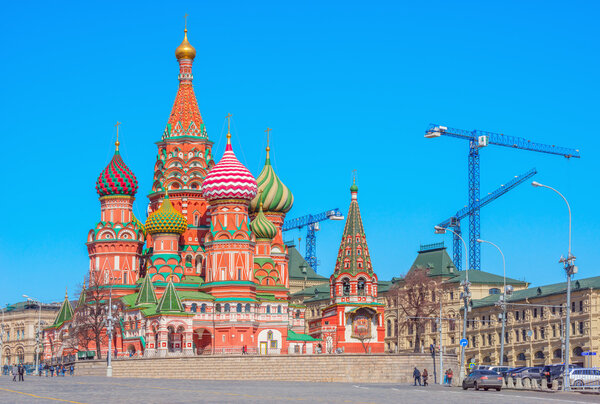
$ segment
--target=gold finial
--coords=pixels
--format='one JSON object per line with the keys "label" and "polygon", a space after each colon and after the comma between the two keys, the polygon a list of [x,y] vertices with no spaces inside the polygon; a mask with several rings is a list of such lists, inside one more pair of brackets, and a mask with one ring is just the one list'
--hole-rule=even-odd
{"label": "gold finial", "polygon": [[119,126],[121,123],[117,121],[116,126],[115,124],[116,130],[116,140],[115,144],[116,148],[116,151],[119,151],[119,144],[120,146],[119,137]]}
{"label": "gold finial", "polygon": [[84,277],[83,284],[83,288],[85,291],[86,286],[86,282]]}
{"label": "gold finial", "polygon": [[65,289],[65,300],[68,300],[68,296],[67,287]]}
{"label": "gold finial", "polygon": [[353,183],[355,186],[356,182],[356,177],[357,171],[355,168],[353,171]]}
{"label": "gold finial", "polygon": [[182,42],[176,50],[175,53],[177,60],[184,59],[194,59],[196,55],[196,51],[194,47],[190,44],[187,38],[187,14],[185,14],[184,19],[184,38]]}
{"label": "gold finial", "polygon": [[232,116],[231,112],[226,115],[227,122],[228,120],[227,126],[228,124],[227,139],[227,144],[231,144],[230,138],[231,140],[230,127],[230,119]]}
{"label": "gold finial", "polygon": [[267,148],[266,146],[267,157],[269,157],[270,145],[270,133],[272,130],[271,128],[267,127],[267,129],[265,131],[267,135]]}

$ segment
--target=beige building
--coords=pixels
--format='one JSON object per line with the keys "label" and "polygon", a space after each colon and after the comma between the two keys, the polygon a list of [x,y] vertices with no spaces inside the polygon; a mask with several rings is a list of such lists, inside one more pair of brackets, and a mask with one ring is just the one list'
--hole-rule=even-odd
{"label": "beige building", "polygon": [[[566,282],[555,284],[545,285],[514,292],[507,300],[507,320],[505,336],[504,362],[511,367],[520,366],[537,366],[564,362],[563,348],[566,314]],[[587,367],[600,366],[600,276],[572,281],[571,297],[570,352],[569,362]],[[469,344],[466,353],[467,362],[482,364],[498,364],[500,360],[501,323],[499,316],[503,309],[497,305],[499,294],[473,301],[467,329]],[[596,355],[581,355],[593,351]]]}
{"label": "beige building", "polygon": [[42,304],[42,309],[40,313],[39,307],[36,303],[26,302],[20,302],[3,308],[0,314],[0,362],[3,366],[21,363],[34,364],[35,347],[36,335],[38,323],[38,318],[41,318],[41,330],[46,326],[52,324],[60,308],[60,304]]}
{"label": "beige building", "polygon": [[[438,279],[442,284],[442,293],[438,293],[435,297],[438,302],[441,297],[442,321],[442,345],[445,352],[450,353],[460,353],[459,342],[462,336],[462,308],[464,304],[461,295],[462,288],[461,282],[465,280],[466,272],[457,270],[446,250],[443,242],[429,245],[422,245],[414,262],[410,269],[428,269],[430,276]],[[403,327],[404,314],[398,305],[398,295],[404,286],[404,281],[400,278],[395,278],[390,282],[380,282],[380,301],[386,304],[385,316],[386,336],[385,340],[387,352],[409,352],[414,350],[415,336],[414,329]],[[492,295],[499,296],[503,287],[504,277],[483,271],[469,271],[469,279],[473,299],[480,299]],[[422,350],[427,350],[430,345],[439,346],[440,336],[439,321],[433,318],[425,326],[424,331],[421,335],[420,345]],[[527,288],[528,282],[507,278],[507,282],[513,286],[516,291]],[[433,315],[439,318],[439,311]]]}

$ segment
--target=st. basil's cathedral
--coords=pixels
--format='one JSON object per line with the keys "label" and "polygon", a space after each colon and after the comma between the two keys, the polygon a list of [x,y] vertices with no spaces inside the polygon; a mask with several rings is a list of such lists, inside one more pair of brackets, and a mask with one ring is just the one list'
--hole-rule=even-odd
{"label": "st. basil's cathedral", "polygon": [[256,179],[236,157],[228,129],[226,150],[217,164],[213,158],[212,147],[194,94],[192,68],[196,52],[188,40],[186,28],[183,41],[175,53],[179,66],[179,86],[173,107],[158,147],[146,222],[142,223],[133,213],[133,205],[138,188],[136,176],[125,163],[119,151],[118,137],[113,158],[97,179],[96,188],[100,202],[100,220],[88,234],[89,276],[74,309],[67,295],[53,325],[44,329],[44,359],[97,351],[97,341],[104,358],[108,350],[107,338],[87,338],[85,343],[72,342],[80,313],[88,313],[100,291],[122,307],[112,339],[113,355],[155,357],[179,355],[242,353],[276,354],[285,353],[309,354],[330,351],[332,347],[349,352],[363,352],[364,340],[368,333],[369,352],[383,352],[383,305],[377,302],[377,277],[373,271],[358,207],[356,183],[351,186],[351,203],[334,273],[330,278],[331,302],[309,334],[305,334],[304,305],[290,303],[289,247],[283,242],[282,228],[286,215],[293,206],[294,196],[276,174],[270,162],[270,149],[267,145],[265,165]]}

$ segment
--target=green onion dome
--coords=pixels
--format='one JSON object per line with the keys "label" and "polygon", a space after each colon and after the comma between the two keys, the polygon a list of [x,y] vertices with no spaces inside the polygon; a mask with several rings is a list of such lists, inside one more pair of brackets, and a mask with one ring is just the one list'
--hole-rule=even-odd
{"label": "green onion dome", "polygon": [[180,212],[175,209],[169,199],[168,193],[167,193],[159,209],[148,216],[144,227],[149,234],[162,233],[172,233],[183,234],[187,229],[187,220]]}
{"label": "green onion dome", "polygon": [[120,155],[118,147],[120,142],[116,141],[116,150],[112,159],[108,166],[102,171],[97,180],[96,185],[97,192],[101,197],[115,195],[128,195],[133,196],[136,194],[138,187],[137,180],[134,174],[126,165]]}
{"label": "green onion dome", "polygon": [[358,187],[354,182],[353,185],[350,187],[350,191],[353,192],[358,192]]}
{"label": "green onion dome", "polygon": [[132,215],[133,220],[132,220],[137,227],[141,230],[143,235],[146,236],[146,230],[144,224],[140,221],[139,221],[135,215]]}
{"label": "green onion dome", "polygon": [[267,147],[267,153],[265,165],[257,179],[258,191],[257,196],[250,202],[250,212],[257,212],[259,203],[259,193],[262,193],[263,208],[265,212],[275,212],[286,213],[292,208],[294,200],[293,194],[281,181],[275,173],[270,161],[269,152],[271,148]]}
{"label": "green onion dome", "polygon": [[259,211],[256,217],[250,224],[251,229],[257,239],[265,239],[272,240],[277,234],[277,229],[275,225],[270,221],[266,217],[263,212],[263,205],[262,201],[259,205]]}

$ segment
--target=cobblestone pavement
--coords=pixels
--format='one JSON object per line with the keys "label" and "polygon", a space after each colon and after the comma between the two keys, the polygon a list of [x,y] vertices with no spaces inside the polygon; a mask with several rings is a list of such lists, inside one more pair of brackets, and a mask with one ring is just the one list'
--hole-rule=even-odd
{"label": "cobblestone pavement", "polygon": [[277,403],[296,402],[319,403],[462,403],[496,403],[502,401],[512,403],[585,403],[600,402],[600,395],[571,393],[530,392],[509,390],[486,392],[436,386],[426,387],[414,387],[409,385],[282,382],[189,380],[87,377],[70,377],[38,378],[33,376],[27,377],[24,382],[12,382],[12,377],[0,376],[0,403],[55,403],[59,402],[92,404],[99,403],[189,403],[193,402],[212,403],[240,402],[245,403]]}

